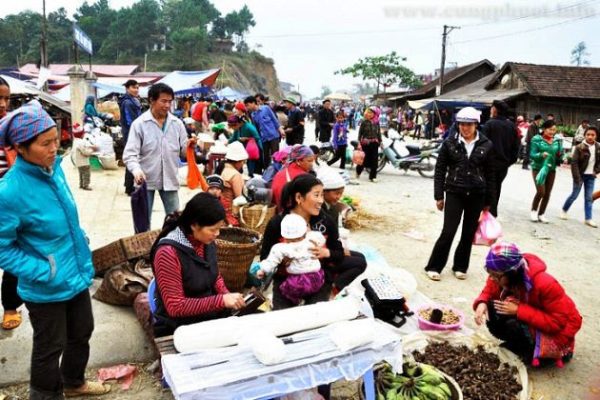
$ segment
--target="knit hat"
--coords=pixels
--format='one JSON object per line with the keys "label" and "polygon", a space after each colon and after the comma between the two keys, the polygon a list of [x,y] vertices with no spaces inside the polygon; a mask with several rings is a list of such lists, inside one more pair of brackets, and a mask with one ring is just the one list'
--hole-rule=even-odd
{"label": "knit hat", "polygon": [[342,176],[334,169],[329,167],[323,166],[318,170],[317,174],[317,178],[322,182],[324,190],[334,190],[344,188],[346,185],[346,183]]}
{"label": "knit hat", "polygon": [[56,125],[55,121],[50,117],[37,100],[33,100],[28,103],[8,114],[0,122],[0,147],[10,145],[10,146],[23,143],[45,132]]}
{"label": "knit hat", "polygon": [[300,216],[296,214],[288,214],[282,219],[281,224],[281,234],[283,238],[288,239],[297,239],[302,237],[306,234],[307,230],[307,222]]}
{"label": "knit hat", "polygon": [[242,143],[238,141],[235,141],[227,146],[227,151],[225,155],[225,159],[233,161],[240,161],[248,159],[248,154],[244,147]]}
{"label": "knit hat", "polygon": [[221,189],[223,189],[224,185],[223,179],[218,175],[214,174],[209,176],[205,179],[209,187],[215,187]]}
{"label": "knit hat", "polygon": [[480,118],[481,112],[472,107],[466,107],[464,108],[463,108],[457,113],[456,118],[456,122],[473,123],[478,123],[480,122]]}

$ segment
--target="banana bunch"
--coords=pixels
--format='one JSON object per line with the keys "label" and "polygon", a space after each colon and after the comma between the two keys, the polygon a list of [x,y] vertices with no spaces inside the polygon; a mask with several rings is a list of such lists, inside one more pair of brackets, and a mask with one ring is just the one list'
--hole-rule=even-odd
{"label": "banana bunch", "polygon": [[450,389],[443,376],[434,368],[426,364],[403,364],[403,374],[398,375],[393,372],[389,364],[383,363],[378,371],[376,383],[377,387],[377,400],[450,400],[452,397]]}

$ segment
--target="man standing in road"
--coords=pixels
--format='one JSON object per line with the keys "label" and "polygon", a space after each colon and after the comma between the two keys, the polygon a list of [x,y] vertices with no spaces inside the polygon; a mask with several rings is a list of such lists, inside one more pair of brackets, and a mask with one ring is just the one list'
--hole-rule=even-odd
{"label": "man standing in road", "polygon": [[139,185],[146,181],[147,185],[149,220],[151,220],[155,192],[158,191],[166,214],[170,214],[179,209],[179,200],[178,195],[179,183],[177,177],[179,158],[185,156],[187,146],[195,144],[195,139],[188,140],[185,126],[181,120],[169,113],[174,97],[174,93],[171,87],[162,83],[152,85],[148,93],[151,108],[132,123],[128,140],[124,152],[124,161],[127,167],[133,175],[135,183]]}
{"label": "man standing in road", "polygon": [[288,124],[285,130],[286,140],[286,144],[292,146],[296,144],[302,144],[304,140],[304,136],[305,132],[304,127],[304,116],[302,112],[297,108],[296,101],[291,98],[287,98],[284,100],[287,110],[288,108]]}
{"label": "man standing in road", "polygon": [[323,106],[319,112],[318,116],[319,132],[319,136],[318,140],[323,143],[328,143],[331,139],[331,134],[333,126],[335,122],[335,117],[333,112],[331,108],[331,101],[326,99],[322,102]]}
{"label": "man standing in road", "polygon": [[525,154],[523,160],[522,168],[527,170],[529,169],[528,164],[529,166],[530,157],[531,141],[534,136],[540,134],[540,127],[543,122],[542,116],[539,114],[535,115],[533,123],[531,123],[527,131],[527,134],[525,140],[525,147],[526,145]]}
{"label": "man standing in road", "polygon": [[508,172],[508,168],[517,161],[519,148],[519,138],[517,130],[513,122],[507,118],[508,106],[505,102],[498,100],[494,100],[490,112],[490,119],[486,122],[482,128],[482,133],[493,142],[492,163],[494,170],[496,188],[495,189],[496,196],[491,206],[490,211],[494,216],[498,216],[498,204],[500,196],[502,183]]}
{"label": "man standing in road", "polygon": [[[120,114],[120,121],[124,145],[126,145],[132,123],[136,119],[141,115],[141,104],[138,97],[139,93],[139,85],[137,81],[130,78],[124,85],[126,89],[126,94],[119,100]],[[130,196],[134,189],[134,181],[133,176],[127,168],[125,170],[125,179],[124,183],[125,189],[125,193]]]}
{"label": "man standing in road", "polygon": [[244,104],[248,111],[251,113],[252,121],[258,130],[261,137],[263,149],[263,169],[266,169],[270,164],[272,159],[272,155],[279,150],[279,145],[281,137],[285,136],[283,129],[280,125],[277,117],[271,108],[266,104],[259,105],[257,99],[259,95],[255,96],[249,96],[244,100]]}

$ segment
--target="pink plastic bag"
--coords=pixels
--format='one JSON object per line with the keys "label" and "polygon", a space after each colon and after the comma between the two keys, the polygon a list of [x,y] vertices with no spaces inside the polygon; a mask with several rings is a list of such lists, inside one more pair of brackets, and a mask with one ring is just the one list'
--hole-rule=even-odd
{"label": "pink plastic bag", "polygon": [[479,221],[479,225],[476,232],[473,240],[473,244],[478,245],[490,246],[500,238],[503,234],[501,225],[499,223],[489,211],[482,211]]}
{"label": "pink plastic bag", "polygon": [[137,374],[137,368],[133,365],[129,365],[121,364],[115,366],[104,368],[100,368],[98,371],[98,380],[103,383],[108,380],[116,379],[121,385],[121,390],[128,390],[132,384],[134,379]]}
{"label": "pink plastic bag", "polygon": [[254,138],[250,138],[246,145],[246,150],[248,154],[248,159],[251,160],[258,160],[260,157],[260,150]]}

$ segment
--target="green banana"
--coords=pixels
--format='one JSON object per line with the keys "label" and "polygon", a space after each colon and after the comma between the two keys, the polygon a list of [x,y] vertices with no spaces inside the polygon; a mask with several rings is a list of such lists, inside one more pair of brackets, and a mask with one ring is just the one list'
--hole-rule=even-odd
{"label": "green banana", "polygon": [[438,385],[438,388],[445,393],[448,398],[450,398],[452,394],[452,393],[448,384],[444,382],[442,382],[442,383]]}

